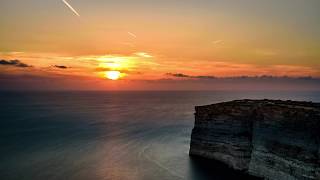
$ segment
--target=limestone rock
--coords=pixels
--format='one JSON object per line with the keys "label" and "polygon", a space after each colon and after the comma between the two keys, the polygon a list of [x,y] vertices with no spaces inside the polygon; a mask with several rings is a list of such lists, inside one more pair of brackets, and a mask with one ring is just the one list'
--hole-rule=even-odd
{"label": "limestone rock", "polygon": [[200,156],[205,158],[214,159],[226,164],[232,168],[255,176],[273,180],[296,180],[300,179],[307,180],[320,180],[320,104],[308,102],[285,101],[275,100],[237,100],[234,101],[196,107],[195,120],[195,125],[192,132],[190,148],[190,155]]}

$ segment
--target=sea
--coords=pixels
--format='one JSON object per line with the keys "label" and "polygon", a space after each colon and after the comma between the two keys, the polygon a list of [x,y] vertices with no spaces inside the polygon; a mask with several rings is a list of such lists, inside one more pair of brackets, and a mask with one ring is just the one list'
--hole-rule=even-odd
{"label": "sea", "polygon": [[0,180],[180,180],[239,179],[243,176],[211,161],[189,157],[189,146],[191,133],[194,123],[194,106],[205,105],[220,102],[239,99],[276,99],[320,102],[320,91],[199,91],[125,91],[111,92],[95,91],[33,92],[12,92],[0,92]]}

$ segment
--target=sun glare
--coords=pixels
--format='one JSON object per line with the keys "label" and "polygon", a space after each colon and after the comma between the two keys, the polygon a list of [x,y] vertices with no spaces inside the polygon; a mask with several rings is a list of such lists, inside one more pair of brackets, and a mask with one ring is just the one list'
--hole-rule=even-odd
{"label": "sun glare", "polygon": [[115,80],[119,79],[121,74],[119,71],[107,71],[106,74],[106,76],[108,79]]}
{"label": "sun glare", "polygon": [[94,58],[100,63],[98,65],[99,75],[100,73],[99,77],[106,78],[112,80],[117,80],[126,76],[126,74],[122,72],[127,71],[131,70],[130,69],[135,67],[134,65],[135,61],[135,57],[125,56],[115,56],[109,55],[107,56],[102,56]]}

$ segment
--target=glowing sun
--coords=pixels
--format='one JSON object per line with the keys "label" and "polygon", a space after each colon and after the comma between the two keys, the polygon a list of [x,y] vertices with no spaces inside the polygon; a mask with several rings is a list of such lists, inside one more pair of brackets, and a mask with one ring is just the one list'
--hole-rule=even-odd
{"label": "glowing sun", "polygon": [[106,76],[108,79],[115,80],[119,79],[121,74],[119,71],[107,71],[106,74]]}

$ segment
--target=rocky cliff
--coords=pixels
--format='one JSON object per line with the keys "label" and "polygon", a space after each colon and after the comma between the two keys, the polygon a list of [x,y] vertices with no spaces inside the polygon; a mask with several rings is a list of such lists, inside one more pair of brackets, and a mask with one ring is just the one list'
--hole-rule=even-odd
{"label": "rocky cliff", "polygon": [[298,179],[309,180],[320,179],[320,104],[308,102],[285,101],[275,100],[238,100],[234,101],[196,107],[195,120],[195,126],[192,132],[190,148],[190,155],[199,156],[219,161],[226,164],[236,170],[242,171],[258,177],[274,180],[294,180]]}

